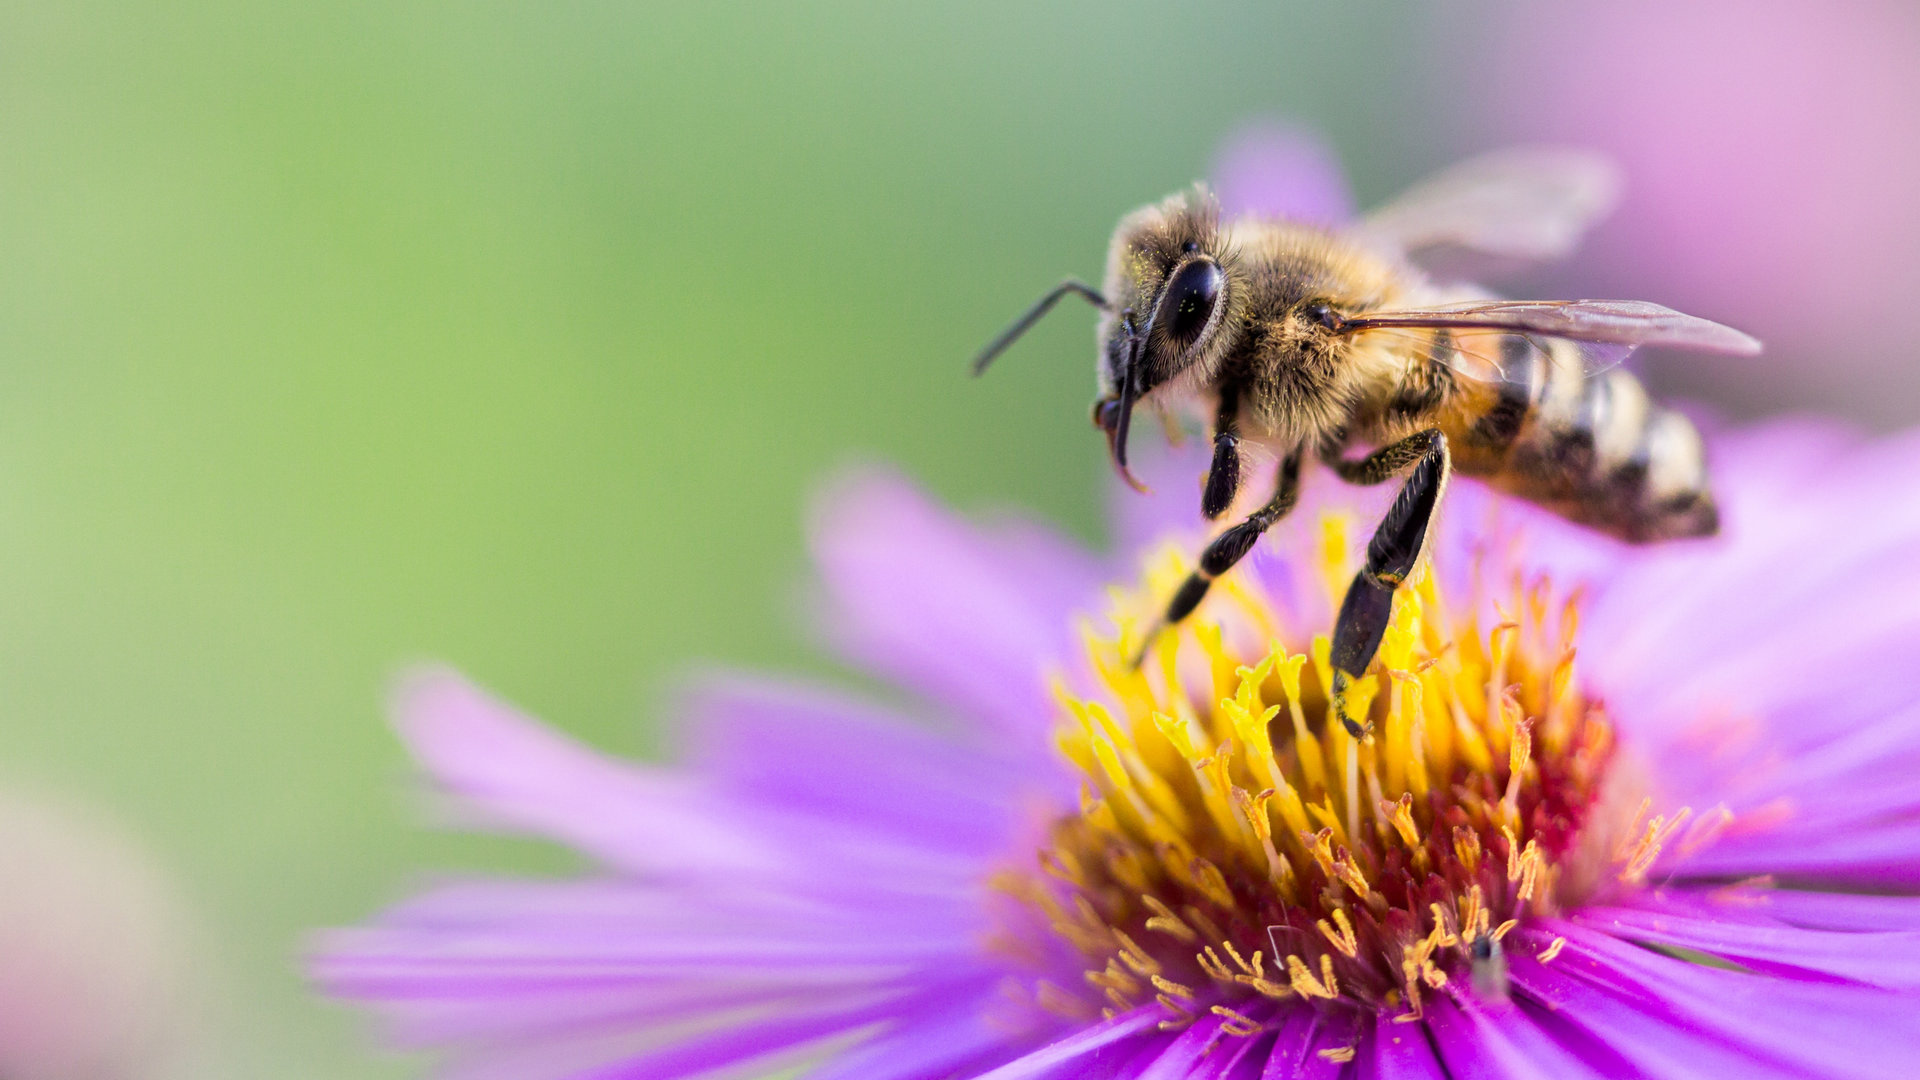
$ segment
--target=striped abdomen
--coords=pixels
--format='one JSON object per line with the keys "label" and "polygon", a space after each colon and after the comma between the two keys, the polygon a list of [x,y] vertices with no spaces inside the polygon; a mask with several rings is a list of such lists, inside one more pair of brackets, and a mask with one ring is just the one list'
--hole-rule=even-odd
{"label": "striped abdomen", "polygon": [[1707,484],[1703,446],[1697,430],[1688,418],[1653,401],[1635,376],[1618,369],[1585,377],[1578,345],[1557,339],[1503,338],[1506,382],[1475,386],[1474,391],[1487,395],[1449,436],[1456,448],[1455,463],[1462,473],[1480,476],[1493,486],[1546,507],[1574,521],[1635,543],[1712,534],[1718,527],[1718,514]]}

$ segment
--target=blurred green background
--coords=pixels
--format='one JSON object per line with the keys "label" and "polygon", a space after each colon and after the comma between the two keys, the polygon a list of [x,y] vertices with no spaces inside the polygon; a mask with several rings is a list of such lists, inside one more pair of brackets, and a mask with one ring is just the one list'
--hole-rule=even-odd
{"label": "blurred green background", "polygon": [[178,871],[205,931],[215,1069],[232,1076],[373,1076],[358,1018],[305,996],[293,960],[303,930],[362,918],[426,868],[537,862],[540,856],[420,828],[407,793],[408,768],[379,708],[384,685],[406,660],[441,657],[562,727],[614,750],[645,752],[675,670],[692,660],[818,667],[795,610],[806,493],[841,461],[896,460],[953,500],[1034,505],[1095,538],[1101,449],[1083,421],[1091,390],[1090,322],[1080,311],[1046,326],[989,381],[966,381],[964,361],[1005,319],[1063,273],[1097,274],[1111,223],[1126,209],[1201,177],[1221,136],[1251,118],[1280,111],[1326,125],[1360,174],[1397,178],[1437,154],[1418,63],[1378,71],[1364,96],[1325,80],[1383,48],[1415,58],[1422,26],[1397,7],[1281,10],[1253,2],[1042,10],[1025,3],[736,5],[140,3],[7,6],[0,24],[0,717],[6,765],[103,802]]}
{"label": "blurred green background", "polygon": [[294,962],[303,931],[362,918],[428,868],[555,865],[551,855],[421,828],[379,700],[405,661],[442,658],[560,726],[615,751],[656,753],[659,704],[691,660],[822,669],[796,613],[806,495],[839,462],[894,460],[959,504],[1025,503],[1097,541],[1102,449],[1083,419],[1092,389],[1089,319],[1079,310],[1044,325],[985,382],[964,379],[965,358],[1005,320],[1065,272],[1097,275],[1107,233],[1121,212],[1203,176],[1219,140],[1251,119],[1286,115],[1326,131],[1366,201],[1387,194],[1479,136],[1460,119],[1434,8],[1409,4],[1131,3],[1048,9],[1000,0],[971,4],[221,3],[150,5],[106,1],[0,6],[0,761],[105,806],[176,870],[201,931],[207,1076],[401,1076],[405,1062],[373,1055],[359,1018],[305,995]]}

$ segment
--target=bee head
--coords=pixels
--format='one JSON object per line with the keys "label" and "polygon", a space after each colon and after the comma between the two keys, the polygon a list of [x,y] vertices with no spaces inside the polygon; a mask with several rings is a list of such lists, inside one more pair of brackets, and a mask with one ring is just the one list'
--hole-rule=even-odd
{"label": "bee head", "polygon": [[1116,467],[1132,483],[1126,464],[1127,437],[1133,405],[1158,389],[1178,380],[1205,380],[1224,350],[1232,322],[1229,315],[1242,293],[1213,198],[1198,188],[1129,214],[1119,225],[1110,247],[1105,284],[1106,308],[1099,327],[1101,396],[1094,408],[1094,423],[1107,434]]}

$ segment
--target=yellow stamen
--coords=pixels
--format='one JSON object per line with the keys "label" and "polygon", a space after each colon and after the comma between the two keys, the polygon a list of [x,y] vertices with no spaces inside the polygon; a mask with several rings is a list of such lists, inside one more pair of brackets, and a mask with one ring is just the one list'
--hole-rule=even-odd
{"label": "yellow stamen", "polygon": [[[1544,583],[1505,573],[1477,577],[1505,583],[1489,597],[1476,585],[1464,607],[1448,607],[1433,573],[1420,572],[1397,593],[1375,665],[1355,680],[1333,670],[1326,627],[1295,626],[1252,576],[1232,575],[1192,619],[1163,631],[1138,671],[1128,664],[1157,608],[1192,568],[1180,551],[1168,548],[1152,557],[1145,594],[1120,594],[1108,636],[1086,630],[1087,658],[1097,678],[1086,695],[1055,683],[1062,719],[1057,745],[1086,781],[1078,810],[1057,818],[1036,862],[993,883],[1085,959],[1084,988],[1031,984],[1026,997],[1048,1013],[1120,1011],[1159,1001],[1171,1031],[1212,1015],[1226,1034],[1257,1034],[1253,1002],[1304,997],[1418,1017],[1432,993],[1468,994],[1474,952],[1535,916],[1555,916],[1611,874],[1631,883],[1643,880],[1663,851],[1709,842],[1732,818],[1722,807],[1693,822],[1686,811],[1661,814],[1647,801],[1627,831],[1597,797],[1614,749],[1603,709],[1574,674],[1575,609]],[[1336,607],[1352,577],[1345,522],[1326,522],[1319,565]],[[1047,949],[1019,950],[1016,923],[998,933],[1010,955],[1046,956]],[[1339,722],[1336,706],[1371,728],[1358,740]]]}
{"label": "yellow stamen", "polygon": [[1248,1037],[1259,1033],[1264,1030],[1263,1025],[1226,1006],[1214,1005],[1211,1009],[1212,1013],[1224,1018],[1219,1030],[1226,1034],[1239,1037]]}
{"label": "yellow stamen", "polygon": [[1322,954],[1321,961],[1321,976],[1317,980],[1298,955],[1288,955],[1287,964],[1292,989],[1303,997],[1311,998],[1318,997],[1336,1001],[1339,996],[1339,985],[1333,971],[1331,957]]}
{"label": "yellow stamen", "polygon": [[1318,921],[1316,925],[1323,935],[1344,955],[1350,958],[1357,957],[1358,945],[1352,924],[1343,910],[1335,909],[1333,913],[1333,921],[1339,925],[1338,932],[1324,919]]}

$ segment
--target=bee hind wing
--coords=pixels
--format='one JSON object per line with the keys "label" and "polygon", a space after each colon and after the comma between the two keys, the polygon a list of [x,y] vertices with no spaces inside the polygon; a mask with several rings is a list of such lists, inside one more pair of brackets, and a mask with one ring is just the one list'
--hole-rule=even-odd
{"label": "bee hind wing", "polygon": [[1356,228],[1362,237],[1378,245],[1404,253],[1451,247],[1492,256],[1525,260],[1551,260],[1571,254],[1585,232],[1614,208],[1621,190],[1620,171],[1607,156],[1572,147],[1513,147],[1471,158],[1428,178],[1365,217]]}
{"label": "bee hind wing", "polygon": [[1380,328],[1369,332],[1392,340],[1396,350],[1410,359],[1439,364],[1460,377],[1475,382],[1525,384],[1539,377],[1535,365],[1543,362],[1583,380],[1593,378],[1621,364],[1634,350],[1633,346],[1548,338],[1538,335],[1486,329],[1457,329],[1440,336],[1429,329]]}

